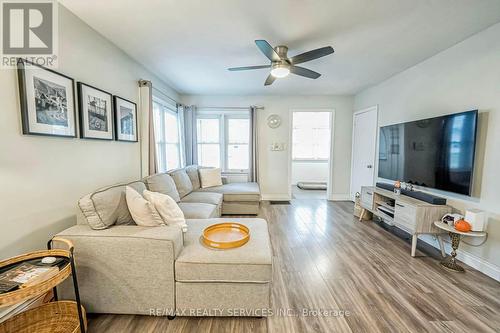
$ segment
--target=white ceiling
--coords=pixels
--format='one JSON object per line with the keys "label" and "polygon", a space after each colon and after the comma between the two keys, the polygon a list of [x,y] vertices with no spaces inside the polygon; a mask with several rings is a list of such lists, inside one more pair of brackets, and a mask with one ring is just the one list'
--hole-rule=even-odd
{"label": "white ceiling", "polygon": [[[294,94],[353,94],[420,62],[433,55],[500,21],[500,0],[197,0],[61,0],[62,4],[138,61],[162,78],[181,94]],[[273,46],[283,44],[289,46],[289,56],[331,44],[335,50],[335,54],[300,65],[323,74],[319,79],[313,80],[292,75],[267,87],[263,86],[268,69],[242,72],[227,72],[228,67],[269,64],[254,44],[254,39],[266,39]]]}

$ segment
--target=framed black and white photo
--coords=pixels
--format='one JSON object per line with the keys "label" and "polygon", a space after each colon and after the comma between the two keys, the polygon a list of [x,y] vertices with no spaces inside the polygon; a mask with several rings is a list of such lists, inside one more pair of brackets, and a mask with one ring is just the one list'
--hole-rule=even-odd
{"label": "framed black and white photo", "polygon": [[115,119],[116,135],[116,140],[121,141],[138,142],[137,125],[137,108],[136,104],[132,102],[117,96],[114,96]]}
{"label": "framed black and white photo", "polygon": [[111,94],[102,90],[80,82],[77,83],[80,120],[80,137],[83,138],[90,139],[113,140],[114,136],[112,98]]}
{"label": "framed black and white photo", "polygon": [[71,137],[76,137],[76,118],[74,84],[74,79],[54,71],[31,63],[23,60],[19,58],[18,65],[18,76],[23,134],[56,136]]}

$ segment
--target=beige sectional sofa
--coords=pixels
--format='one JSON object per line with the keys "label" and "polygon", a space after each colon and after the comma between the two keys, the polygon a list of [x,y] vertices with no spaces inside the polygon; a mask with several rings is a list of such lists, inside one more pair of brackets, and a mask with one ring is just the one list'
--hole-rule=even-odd
{"label": "beige sectional sofa", "polygon": [[[92,192],[79,200],[78,224],[57,234],[73,241],[75,245],[76,268],[82,301],[88,312],[101,313],[195,316],[265,316],[269,305],[270,285],[272,273],[272,257],[267,222],[258,218],[220,218],[220,213],[254,214],[260,198],[257,183],[227,184],[213,188],[200,189],[195,165],[165,174],[160,174],[127,184],[114,185]],[[186,216],[188,227],[186,234],[177,226],[145,227],[137,226],[130,215],[125,198],[126,185],[132,186],[140,193],[147,189],[167,194],[176,200]],[[224,251],[213,250],[205,247],[199,241],[203,229],[212,224],[229,221],[243,223],[250,229],[251,235],[249,242],[240,248]],[[72,287],[68,284],[63,284],[59,291],[63,298],[72,298]]]}
{"label": "beige sectional sofa", "polygon": [[147,177],[143,180],[149,190],[166,194],[172,197],[179,205],[187,219],[198,218],[207,218],[219,216],[222,214],[241,215],[254,215],[258,214],[261,197],[259,185],[251,182],[243,183],[226,183],[220,186],[202,188],[198,171],[198,166],[193,165],[185,168],[172,171]]}

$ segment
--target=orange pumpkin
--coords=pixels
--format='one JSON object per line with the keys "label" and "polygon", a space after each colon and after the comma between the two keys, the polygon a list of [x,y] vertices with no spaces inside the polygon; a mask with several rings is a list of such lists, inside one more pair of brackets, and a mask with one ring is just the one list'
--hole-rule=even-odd
{"label": "orange pumpkin", "polygon": [[466,221],[462,219],[457,221],[456,221],[454,226],[456,230],[463,232],[467,232],[471,231],[471,224]]}

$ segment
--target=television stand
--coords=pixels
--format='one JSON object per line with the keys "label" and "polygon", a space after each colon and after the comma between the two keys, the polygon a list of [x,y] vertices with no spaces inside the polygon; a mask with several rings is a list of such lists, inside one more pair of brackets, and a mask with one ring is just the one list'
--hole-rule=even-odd
{"label": "television stand", "polygon": [[404,195],[398,195],[393,192],[377,187],[362,187],[361,192],[360,204],[363,210],[360,219],[361,220],[367,210],[382,219],[385,223],[395,226],[412,235],[411,256],[415,258],[418,235],[423,234],[432,234],[437,236],[442,256],[445,257],[444,246],[441,236],[444,233],[434,225],[434,221],[440,221],[445,214],[452,212],[452,207],[445,205],[436,205]]}

